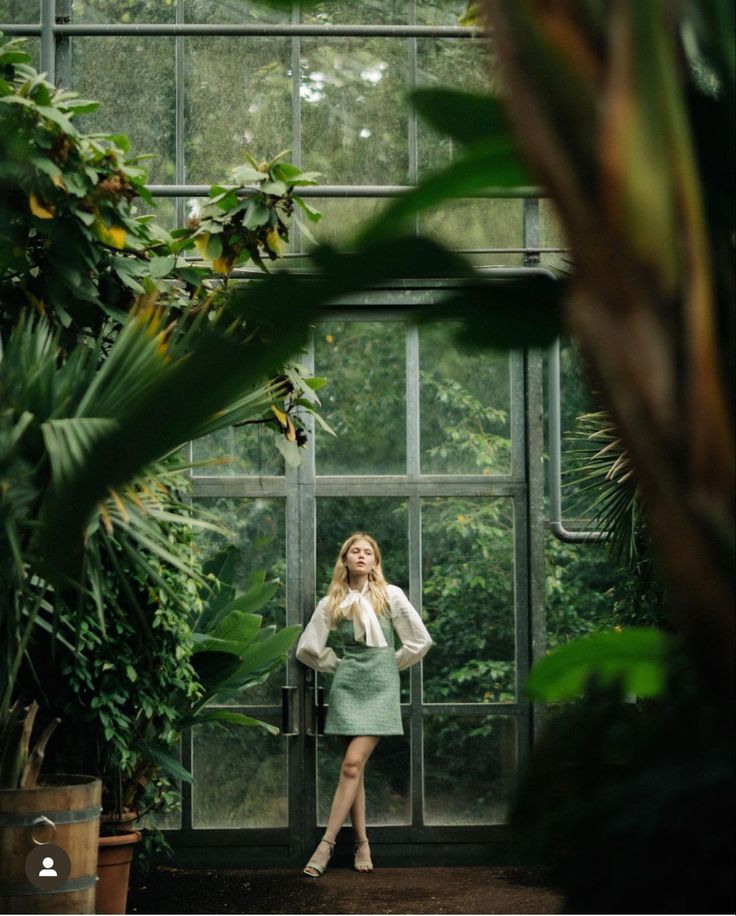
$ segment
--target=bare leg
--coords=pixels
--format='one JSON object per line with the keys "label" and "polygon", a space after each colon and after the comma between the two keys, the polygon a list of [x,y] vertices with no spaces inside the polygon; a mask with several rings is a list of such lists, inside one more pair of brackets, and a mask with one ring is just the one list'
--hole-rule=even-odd
{"label": "bare leg", "polygon": [[[334,842],[348,815],[358,803],[358,796],[362,787],[362,798],[360,804],[361,829],[365,832],[365,801],[364,786],[362,778],[366,762],[377,745],[379,738],[375,736],[356,736],[349,743],[342,762],[339,779],[332,805],[328,823],[324,833],[326,839]],[[320,843],[310,859],[322,865],[327,863],[330,854],[328,844]]]}
{"label": "bare leg", "polygon": [[358,794],[351,810],[351,817],[355,835],[354,866],[357,871],[365,872],[373,870],[370,849],[367,837],[366,826],[365,801],[365,770],[361,775],[361,784]]}
{"label": "bare leg", "polygon": [[350,811],[351,820],[356,841],[366,839],[365,789],[364,770],[360,777],[360,783],[356,797]]}

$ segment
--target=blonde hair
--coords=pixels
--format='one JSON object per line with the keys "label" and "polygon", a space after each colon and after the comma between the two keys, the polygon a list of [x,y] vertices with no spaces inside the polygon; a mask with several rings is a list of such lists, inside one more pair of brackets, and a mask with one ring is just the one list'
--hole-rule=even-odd
{"label": "blonde hair", "polygon": [[327,609],[330,620],[331,626],[335,626],[339,621],[341,614],[340,604],[349,591],[349,577],[346,561],[347,553],[354,543],[359,540],[365,540],[373,549],[375,560],[375,566],[368,574],[367,584],[369,593],[375,612],[379,615],[387,612],[389,605],[389,600],[386,585],[381,566],[381,554],[379,546],[373,537],[363,532],[355,532],[347,539],[340,548],[333,572],[332,578],[328,591],[328,600]]}

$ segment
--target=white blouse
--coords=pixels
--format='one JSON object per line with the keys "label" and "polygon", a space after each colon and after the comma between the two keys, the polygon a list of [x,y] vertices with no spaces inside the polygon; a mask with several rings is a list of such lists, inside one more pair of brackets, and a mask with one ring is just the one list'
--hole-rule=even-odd
{"label": "white blouse", "polygon": [[[402,648],[395,651],[398,670],[404,670],[419,661],[429,650],[433,642],[419,614],[399,587],[387,584],[391,621],[402,643]],[[332,648],[326,647],[330,629],[329,616],[327,610],[328,598],[324,597],[319,602],[297,645],[296,658],[306,665],[324,673],[335,673],[341,661]],[[351,590],[342,604],[344,617],[353,619],[355,638],[369,645],[385,645],[385,640],[365,586],[360,593]],[[379,627],[377,634],[373,622]]]}

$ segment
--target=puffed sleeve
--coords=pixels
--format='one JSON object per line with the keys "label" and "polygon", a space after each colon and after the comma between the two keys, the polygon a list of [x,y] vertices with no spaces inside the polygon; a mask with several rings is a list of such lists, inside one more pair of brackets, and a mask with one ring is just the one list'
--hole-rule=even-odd
{"label": "puffed sleeve", "polygon": [[309,622],[301,635],[296,648],[296,658],[304,664],[324,673],[334,673],[341,661],[332,648],[325,647],[330,630],[327,612],[327,598],[323,598],[317,606]]}
{"label": "puffed sleeve", "polygon": [[388,589],[393,625],[402,643],[402,648],[395,652],[399,671],[416,664],[429,650],[432,644],[432,640],[419,614],[401,589],[390,585]]}

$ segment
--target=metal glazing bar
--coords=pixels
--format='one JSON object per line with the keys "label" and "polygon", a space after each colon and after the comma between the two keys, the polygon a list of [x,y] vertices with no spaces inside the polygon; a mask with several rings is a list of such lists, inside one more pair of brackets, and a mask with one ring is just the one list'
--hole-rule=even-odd
{"label": "metal glazing bar", "polygon": [[[55,59],[55,74],[57,86],[69,87],[73,86],[73,74],[72,70],[73,56],[73,44],[70,36],[60,36],[56,38]],[[73,0],[56,0],[56,21],[71,21]]]}
{"label": "metal glazing bar", "polygon": [[[570,249],[564,248],[514,248],[516,247],[504,248],[495,247],[491,248],[478,248],[468,249],[456,248],[450,249],[456,253],[468,255],[497,254],[513,254],[517,253],[522,254],[565,253]],[[281,255],[281,259],[303,259],[309,256],[309,251],[300,252],[286,253]]]}
{"label": "metal glazing bar", "polygon": [[[325,198],[385,198],[398,197],[412,190],[415,186],[393,185],[317,185],[319,186],[300,187],[298,191],[300,197]],[[153,197],[208,197],[210,185],[180,184],[163,185],[151,184],[147,187]],[[511,199],[534,198],[544,195],[544,191],[536,187],[519,186],[510,188],[506,187],[490,188],[481,193],[469,195],[468,199]],[[250,193],[248,188],[239,191],[243,195]]]}
{"label": "metal glazing bar", "polygon": [[[132,24],[92,23],[58,24],[54,23],[53,32],[84,36],[115,36],[119,35],[160,36],[186,35],[286,37],[301,36],[324,37],[373,37],[418,38],[483,39],[489,37],[489,33],[478,29],[447,26],[393,25],[308,24],[304,23],[288,24],[245,23],[241,24],[163,23]],[[0,25],[0,30],[7,34],[37,36],[41,34],[42,26],[38,24],[22,24],[9,23]]]}
{"label": "metal glazing bar", "polygon": [[511,350],[508,354],[509,391],[511,450],[511,478],[516,479],[524,479],[526,475],[525,459],[526,451],[525,419],[526,415],[524,352],[520,350]]}
{"label": "metal glazing bar", "polygon": [[[406,330],[406,390],[407,474],[409,479],[416,481],[420,474],[420,391],[419,378],[420,368],[419,331],[416,325],[407,325]],[[422,697],[422,663],[411,667],[409,672],[410,696],[409,732],[410,736],[411,808],[411,820],[413,825],[421,825],[423,821],[423,805],[421,788],[423,784],[422,733],[423,726],[421,705]],[[409,598],[421,615],[422,596],[421,506],[418,494],[415,490],[408,500]]]}
{"label": "metal glazing bar", "polygon": [[[185,104],[186,82],[185,59],[185,41],[183,36],[176,36],[175,41],[175,174],[177,183],[184,183],[186,179],[185,158]],[[183,198],[176,201],[176,226],[183,226],[185,222],[185,202]],[[181,23],[185,22],[184,5],[184,0],[176,0],[176,22]]]}
{"label": "metal glazing bar", "polygon": [[561,404],[559,339],[548,350],[548,383],[549,405],[548,433],[549,463],[549,492],[550,514],[549,527],[556,539],[570,543],[579,543],[606,540],[610,537],[610,532],[599,530],[580,530],[572,531],[565,528],[562,521],[561,468]]}
{"label": "metal glazing bar", "polygon": [[446,715],[475,717],[490,713],[497,715],[518,716],[524,714],[524,705],[517,703],[502,703],[498,702],[478,703],[446,702],[448,703],[424,703],[423,708],[424,716],[437,715]]}
{"label": "metal glazing bar", "polygon": [[540,223],[539,200],[535,198],[526,198],[523,203],[523,243],[526,248],[532,250],[526,252],[524,258],[524,266],[538,266],[540,259],[539,251],[540,239]]}
{"label": "metal glazing bar", "polygon": [[[55,54],[56,54],[54,30],[56,16],[56,0],[42,0],[41,9],[41,22],[39,27],[41,39],[40,60],[40,70],[46,73],[49,82],[55,85],[56,77]],[[0,31],[5,31],[4,27],[0,26]]]}
{"label": "metal glazing bar", "polygon": [[433,26],[388,24],[380,25],[283,23],[279,24],[257,23],[222,24],[178,23],[73,23],[55,23],[54,32],[87,36],[133,35],[144,36],[203,35],[281,37],[305,36],[318,37],[371,37],[416,38],[431,37],[458,39],[481,39],[489,37],[489,33],[479,29],[448,26]]}
{"label": "metal glazing bar", "polygon": [[[292,115],[291,160],[297,167],[302,168],[301,91],[301,39],[300,35],[294,35],[291,40],[291,89]],[[302,231],[299,223],[294,219],[289,231],[290,246],[296,252],[302,251]],[[299,3],[294,3],[292,10],[292,24],[299,25],[301,13]]]}
{"label": "metal glazing bar", "polygon": [[[418,135],[418,119],[416,110],[413,106],[409,106],[408,115],[408,180],[413,186],[418,180],[418,166],[419,158]],[[417,87],[418,51],[416,37],[412,37],[408,42],[408,87],[410,92]],[[409,9],[410,23],[416,24],[416,0],[410,0]],[[414,218],[414,226],[415,234],[419,234],[420,217],[417,213]]]}

